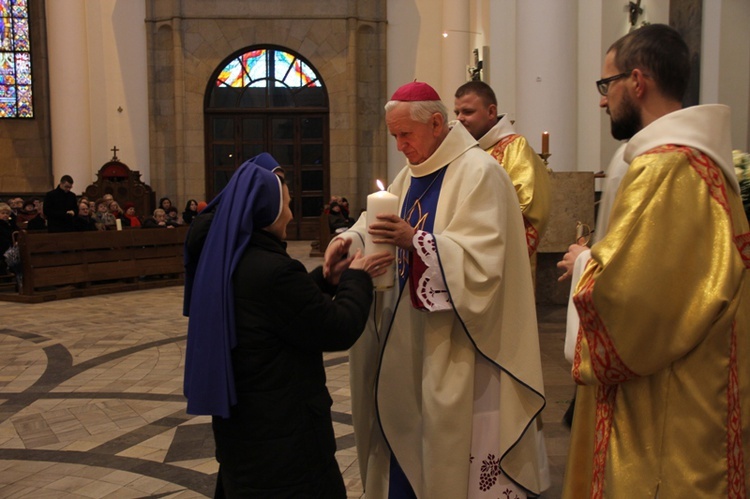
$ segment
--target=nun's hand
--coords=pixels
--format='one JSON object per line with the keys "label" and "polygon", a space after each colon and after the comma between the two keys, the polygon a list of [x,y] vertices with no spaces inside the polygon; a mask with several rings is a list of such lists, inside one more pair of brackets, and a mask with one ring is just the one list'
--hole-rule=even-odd
{"label": "nun's hand", "polygon": [[349,267],[354,257],[349,257],[348,254],[351,243],[351,239],[345,238],[335,238],[329,245],[325,252],[323,270],[324,278],[332,285],[338,285],[341,273]]}
{"label": "nun's hand", "polygon": [[374,278],[385,273],[389,267],[393,264],[394,257],[390,251],[384,251],[366,256],[361,255],[361,252],[358,250],[353,259],[350,265],[350,268],[355,269],[361,269],[366,271],[373,278]]}

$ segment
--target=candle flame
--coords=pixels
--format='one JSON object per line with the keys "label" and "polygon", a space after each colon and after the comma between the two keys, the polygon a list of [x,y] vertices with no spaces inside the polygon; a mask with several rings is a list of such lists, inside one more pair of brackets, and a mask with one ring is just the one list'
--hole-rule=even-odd
{"label": "candle flame", "polygon": [[385,188],[382,182],[378,179],[376,182],[378,187],[381,191],[385,190]]}

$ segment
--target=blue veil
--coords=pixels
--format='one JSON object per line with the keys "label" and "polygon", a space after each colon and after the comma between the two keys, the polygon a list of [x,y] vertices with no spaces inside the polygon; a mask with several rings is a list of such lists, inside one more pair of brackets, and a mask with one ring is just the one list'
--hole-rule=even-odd
{"label": "blue veil", "polygon": [[236,404],[236,397],[231,357],[231,351],[236,344],[233,283],[232,276],[251,239],[253,231],[270,225],[280,216],[283,199],[281,182],[273,172],[280,165],[269,153],[264,153],[243,163],[234,174],[226,186],[203,211],[215,213],[198,261],[193,261],[185,251],[186,280],[185,287],[185,315],[189,315],[184,382],[184,393],[188,400],[187,413],[198,415],[216,415],[229,418],[231,406]]}

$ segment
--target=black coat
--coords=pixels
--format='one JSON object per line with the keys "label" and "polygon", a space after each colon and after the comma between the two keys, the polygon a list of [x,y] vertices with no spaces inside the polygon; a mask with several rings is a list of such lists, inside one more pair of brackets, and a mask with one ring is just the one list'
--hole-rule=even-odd
{"label": "black coat", "polygon": [[322,352],[349,349],[359,337],[365,326],[372,299],[372,280],[366,272],[359,270],[344,271],[337,289],[328,286],[319,268],[308,274],[303,265],[288,255],[282,242],[269,233],[256,231],[234,274],[235,306],[237,345],[231,352],[238,403],[232,409],[230,418],[213,417],[221,484],[228,497],[299,498],[346,498],[346,490],[334,456],[336,446],[330,411],[332,400],[325,385],[326,380]]}
{"label": "black coat", "polygon": [[58,186],[58,187],[49,192],[45,195],[43,207],[45,217],[47,218],[47,227],[49,232],[63,232],[75,230],[73,225],[73,219],[75,215],[71,215],[66,212],[71,211],[75,214],[79,213],[77,199],[74,193],[65,191]]}
{"label": "black coat", "polygon": [[73,231],[77,232],[92,231],[97,231],[98,229],[95,220],[89,216],[85,217],[79,215],[74,218],[72,223]]}

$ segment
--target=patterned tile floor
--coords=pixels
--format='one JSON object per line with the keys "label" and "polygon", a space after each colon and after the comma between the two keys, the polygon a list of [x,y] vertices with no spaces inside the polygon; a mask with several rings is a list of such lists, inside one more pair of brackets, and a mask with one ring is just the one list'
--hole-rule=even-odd
{"label": "patterned tile floor", "polygon": [[[0,497],[109,498],[187,498],[212,496],[218,467],[213,457],[213,444],[209,418],[186,415],[182,387],[187,319],[181,316],[182,287],[175,287],[32,304],[2,303],[0,330]],[[563,355],[564,310],[559,307],[540,307],[538,312],[547,404],[544,414],[545,433],[552,474],[552,486],[542,497],[559,498],[569,434],[560,421],[574,389]],[[337,458],[346,483],[349,497],[364,498],[358,469],[351,424],[347,353],[341,352],[325,354],[329,390],[334,401],[333,416],[338,446]],[[320,258],[308,258],[309,242],[290,242],[289,252],[310,268],[321,263]]]}

